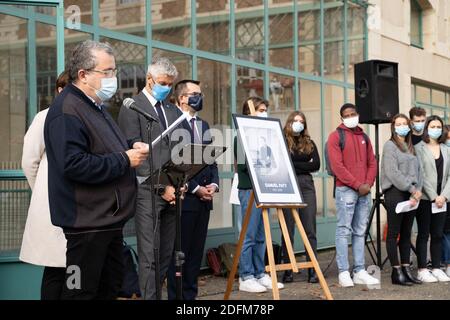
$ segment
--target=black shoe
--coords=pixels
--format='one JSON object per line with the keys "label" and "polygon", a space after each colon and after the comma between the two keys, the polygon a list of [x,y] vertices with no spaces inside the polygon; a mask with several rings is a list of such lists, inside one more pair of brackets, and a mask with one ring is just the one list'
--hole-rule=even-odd
{"label": "black shoe", "polygon": [[414,276],[412,275],[411,268],[410,266],[402,266],[401,269],[405,277],[408,281],[413,283],[416,284],[422,284],[422,281],[418,279]]}
{"label": "black shoe", "polygon": [[318,283],[318,279],[316,275],[315,270],[313,268],[309,268],[308,271],[308,282],[311,283]]}
{"label": "black shoe", "polygon": [[407,279],[400,268],[397,268],[393,267],[392,269],[392,273],[391,277],[392,281],[392,284],[395,284],[407,286],[412,286],[413,283],[408,280]]}
{"label": "black shoe", "polygon": [[285,283],[292,283],[293,281],[293,274],[292,270],[286,270],[283,275],[282,282]]}

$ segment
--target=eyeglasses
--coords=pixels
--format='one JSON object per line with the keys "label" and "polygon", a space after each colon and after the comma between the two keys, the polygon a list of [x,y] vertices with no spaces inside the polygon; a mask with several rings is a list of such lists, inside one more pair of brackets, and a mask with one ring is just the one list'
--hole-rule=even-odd
{"label": "eyeglasses", "polygon": [[199,92],[193,92],[191,93],[186,93],[182,95],[184,96],[188,96],[186,97],[193,96],[199,96],[204,97],[204,94]]}
{"label": "eyeglasses", "polygon": [[117,68],[113,69],[104,70],[100,70],[90,69],[86,71],[90,72],[89,71],[100,73],[106,76],[107,77],[111,77],[116,76],[117,72]]}

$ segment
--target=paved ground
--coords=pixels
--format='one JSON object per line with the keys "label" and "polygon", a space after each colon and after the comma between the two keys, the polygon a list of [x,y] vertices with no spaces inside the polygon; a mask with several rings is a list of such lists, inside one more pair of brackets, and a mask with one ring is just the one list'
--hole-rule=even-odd
{"label": "paved ground", "polygon": [[[450,300],[450,283],[438,283],[415,285],[412,287],[405,287],[391,284],[390,277],[391,268],[388,261],[381,273],[381,289],[369,289],[365,286],[357,285],[352,288],[342,288],[338,285],[336,264],[334,260],[335,249],[319,252],[319,262],[324,272],[328,264],[329,267],[325,274],[327,282],[334,299],[341,300]],[[285,288],[279,292],[281,300],[317,300],[324,299],[324,294],[319,284],[310,284],[306,282],[306,270],[302,270],[301,272],[295,275],[293,283],[285,284]],[[219,300],[223,299],[226,286],[227,279],[222,277],[216,277],[209,274],[206,270],[200,279],[199,294],[199,299]],[[237,300],[267,300],[272,299],[272,291],[260,294],[247,293],[238,291],[238,284],[235,280],[234,288],[230,299]],[[366,264],[372,263],[371,259],[367,253]],[[303,261],[304,257],[297,257],[298,261]],[[281,279],[282,273],[278,272],[278,279]],[[412,262],[416,265],[415,255]],[[385,251],[382,257],[386,256]],[[384,241],[381,245],[385,246]]]}

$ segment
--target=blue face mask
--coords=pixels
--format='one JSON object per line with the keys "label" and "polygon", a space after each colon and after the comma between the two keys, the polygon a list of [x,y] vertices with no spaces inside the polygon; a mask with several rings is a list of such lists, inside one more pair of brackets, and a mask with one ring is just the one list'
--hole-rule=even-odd
{"label": "blue face mask", "polygon": [[292,123],[292,128],[293,132],[299,134],[297,133],[301,133],[304,129],[304,127],[303,123],[296,121]]}
{"label": "blue face mask", "polygon": [[402,137],[404,137],[409,133],[410,129],[407,125],[402,125],[400,126],[396,126],[395,129],[396,134]]}
{"label": "blue face mask", "polygon": [[446,140],[446,144],[449,148],[450,146],[450,139]]}
{"label": "blue face mask", "polygon": [[188,105],[198,112],[202,110],[203,104],[203,97],[200,95],[193,95],[195,96],[190,96],[188,100]]}
{"label": "blue face mask", "polygon": [[440,137],[442,133],[442,129],[440,128],[430,128],[432,129],[428,129],[428,134],[431,138],[436,140]]}
{"label": "blue face mask", "polygon": [[413,122],[413,126],[414,130],[418,132],[422,132],[424,128],[425,122]]}
{"label": "blue face mask", "polygon": [[101,88],[99,89],[95,89],[95,93],[99,99],[103,102],[110,99],[116,92],[117,90],[117,80],[116,76],[111,78],[102,78],[101,81]]}
{"label": "blue face mask", "polygon": [[169,86],[163,86],[157,83],[156,82],[153,86],[152,91],[152,96],[158,101],[164,101],[167,97],[171,90],[171,87]]}

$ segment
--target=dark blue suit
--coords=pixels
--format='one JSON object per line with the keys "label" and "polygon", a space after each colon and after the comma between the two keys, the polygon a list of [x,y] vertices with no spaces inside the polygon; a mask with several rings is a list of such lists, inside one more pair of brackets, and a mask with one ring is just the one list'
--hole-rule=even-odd
{"label": "dark blue suit", "polygon": [[[203,201],[196,195],[192,193],[198,186],[206,186],[212,183],[219,185],[219,181],[217,163],[206,167],[192,179],[189,181],[188,190],[185,195],[182,205],[181,230],[182,250],[185,255],[185,262],[183,266],[183,300],[194,300],[198,292],[197,279],[200,269],[207,233],[210,214],[210,210],[212,210],[212,201]],[[212,142],[209,133],[209,126],[207,122],[197,117],[196,125],[203,144],[209,144]],[[176,299],[175,267],[173,260],[168,272],[168,299]],[[187,121],[183,121],[183,125],[190,133],[193,142],[191,126]]]}

